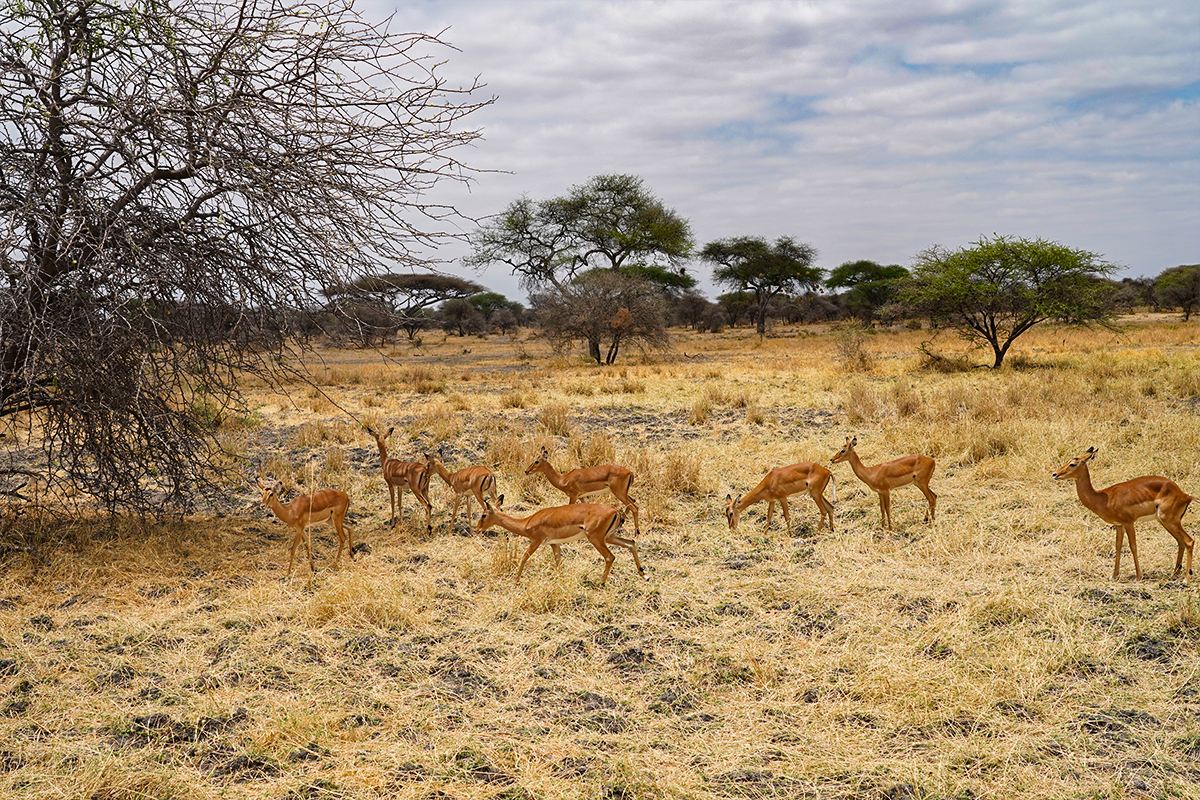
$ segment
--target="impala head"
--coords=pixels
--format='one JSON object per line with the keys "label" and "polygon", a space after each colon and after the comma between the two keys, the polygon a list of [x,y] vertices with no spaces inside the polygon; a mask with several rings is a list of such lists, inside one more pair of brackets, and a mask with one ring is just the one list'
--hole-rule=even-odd
{"label": "impala head", "polygon": [[269,506],[273,499],[279,499],[283,492],[283,487],[282,482],[277,482],[273,485],[265,484],[260,480],[256,482],[263,493],[261,501],[263,506]]}
{"label": "impala head", "polygon": [[364,428],[376,441],[378,445],[383,445],[393,432],[394,430],[394,426],[389,428],[386,433],[380,434],[369,427]]}
{"label": "impala head", "polygon": [[487,530],[497,523],[495,512],[501,509],[504,499],[504,495],[500,495],[497,499],[497,504],[493,507],[489,501],[485,499],[482,513],[477,523],[476,530],[481,532]]}
{"label": "impala head", "polygon": [[1087,451],[1082,455],[1072,459],[1057,471],[1051,474],[1056,480],[1069,479],[1074,479],[1079,474],[1080,470],[1085,468],[1086,462],[1093,458],[1098,451],[1093,447],[1089,447]]}
{"label": "impala head", "polygon": [[738,504],[742,498],[740,494],[736,499],[727,493],[725,515],[730,529],[735,530],[737,526],[739,515],[737,508]]}
{"label": "impala head", "polygon": [[857,441],[856,437],[851,438],[847,437],[844,445],[831,459],[831,463],[838,463],[847,460],[856,445]]}
{"label": "impala head", "polygon": [[543,447],[540,454],[530,465],[525,471],[525,475],[529,475],[536,471],[541,464],[548,462],[549,454],[545,447]]}

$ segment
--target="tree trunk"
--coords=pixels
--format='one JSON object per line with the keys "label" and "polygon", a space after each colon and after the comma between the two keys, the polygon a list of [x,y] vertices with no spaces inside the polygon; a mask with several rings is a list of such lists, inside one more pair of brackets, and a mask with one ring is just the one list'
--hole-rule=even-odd
{"label": "tree trunk", "polygon": [[594,359],[598,365],[602,365],[603,363],[600,351],[600,344],[598,340],[593,340],[589,339],[588,343],[589,347],[589,356]]}

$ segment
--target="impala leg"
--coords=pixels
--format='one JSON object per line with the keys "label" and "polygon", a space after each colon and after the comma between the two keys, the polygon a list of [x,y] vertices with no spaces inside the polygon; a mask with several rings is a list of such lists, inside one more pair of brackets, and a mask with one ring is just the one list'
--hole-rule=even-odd
{"label": "impala leg", "polygon": [[1126,532],[1131,553],[1135,568],[1136,581],[1141,582],[1142,576],[1136,545],[1135,532],[1135,527],[1133,523],[1126,526]]}
{"label": "impala leg", "polygon": [[890,491],[884,490],[879,493],[881,512],[881,524],[885,523],[888,530],[893,530],[890,508]]}
{"label": "impala leg", "polygon": [[524,568],[529,557],[537,550],[541,543],[541,540],[533,540],[530,544],[522,558],[519,565],[516,577],[514,582],[519,583]]}
{"label": "impala leg", "polygon": [[626,504],[626,511],[632,510],[632,515],[635,528],[635,535],[640,535],[640,531],[638,515],[638,505],[631,500]]}
{"label": "impala leg", "polygon": [[615,557],[603,539],[591,542],[604,559],[605,565],[601,581],[602,586],[606,585],[607,579],[611,571],[612,566],[615,561]]}
{"label": "impala leg", "polygon": [[768,532],[770,527],[775,501],[770,499],[768,502],[768,511],[766,523],[766,527],[764,529],[764,534]]}
{"label": "impala leg", "polygon": [[301,530],[296,532],[293,541],[290,552],[288,572],[288,577],[290,578],[293,571],[295,554],[298,546],[303,536],[303,530]]}
{"label": "impala leg", "polygon": [[928,507],[925,520],[928,523],[933,523],[936,506],[937,495],[930,489],[927,482],[922,484],[918,484],[918,488],[923,492],[928,502]]}
{"label": "impala leg", "polygon": [[[454,497],[451,518],[451,530],[453,530],[457,520],[457,514],[462,496],[456,493]],[[468,520],[471,520],[470,509],[470,498],[468,495],[467,500],[467,510]]]}
{"label": "impala leg", "polygon": [[302,531],[304,542],[310,565],[310,577],[315,574],[315,567],[311,545],[311,536],[308,530],[308,526],[306,524]]}
{"label": "impala leg", "polygon": [[780,502],[788,535],[791,536],[790,515],[789,505],[786,496],[780,499]]}
{"label": "impala leg", "polygon": [[561,546],[556,544],[551,545],[552,552],[554,556],[555,562],[555,567],[560,567],[562,559]]}
{"label": "impala leg", "polygon": [[632,554],[638,574],[644,578],[646,577],[639,556],[635,540],[617,536],[615,534],[607,537],[606,542],[626,548]]}
{"label": "impala leg", "polygon": [[1113,576],[1114,581],[1120,578],[1120,563],[1124,538],[1124,528],[1120,525],[1114,525],[1113,528],[1115,532],[1115,554]]}

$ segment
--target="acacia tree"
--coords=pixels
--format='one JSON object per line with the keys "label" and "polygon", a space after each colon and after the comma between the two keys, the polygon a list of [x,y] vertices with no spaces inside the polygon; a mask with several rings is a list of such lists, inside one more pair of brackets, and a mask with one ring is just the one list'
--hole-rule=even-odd
{"label": "acacia tree", "polygon": [[817,253],[811,245],[797,242],[790,237],[780,237],[772,244],[762,237],[743,236],[711,242],[704,247],[700,254],[701,258],[716,265],[713,274],[715,282],[737,291],[745,291],[753,294],[756,305],[756,330],[760,336],[764,335],[769,300],[781,294],[792,295],[819,288],[824,271],[813,266]]}
{"label": "acacia tree", "polygon": [[952,251],[935,245],[917,256],[911,276],[902,287],[898,298],[931,318],[934,323],[956,329],[966,340],[991,346],[994,357],[993,368],[999,368],[1014,340],[1037,324],[1051,319],[1070,324],[1108,323],[1112,315],[1113,286],[1103,279],[1117,269],[1096,253],[1072,249],[1055,242],[1006,236],[983,237],[971,246]]}
{"label": "acacia tree", "polygon": [[599,364],[614,364],[622,346],[632,344],[661,348],[667,347],[666,317],[667,307],[664,295],[652,285],[609,270],[596,269],[579,275],[559,289],[531,295],[530,300],[539,323],[550,341],[561,347],[576,341],[584,341],[588,344],[589,354]]}
{"label": "acacia tree", "polygon": [[[463,126],[464,117],[489,101],[475,98],[476,85],[453,86],[438,72],[448,46],[434,36],[392,32],[359,18],[350,3],[192,0],[25,0],[6,4],[0,30],[0,421],[11,432],[33,413],[43,473],[51,487],[73,486],[113,507],[186,509],[209,482],[214,441],[208,422],[238,404],[237,373],[248,369],[271,379],[281,367],[296,315],[319,291],[371,272],[380,261],[413,266],[455,209],[426,200],[432,184],[468,175],[452,152],[479,135]],[[18,436],[3,440],[11,466]]]}
{"label": "acacia tree", "polygon": [[[390,273],[361,276],[347,283],[340,284],[325,291],[333,303],[334,308],[351,316],[356,304],[387,309],[389,330],[399,327],[405,330],[411,342],[417,332],[430,324],[431,316],[423,312],[433,306],[453,300],[470,298],[485,291],[483,286],[457,276],[429,272],[421,273]],[[353,322],[361,327],[362,323],[355,318]]]}
{"label": "acacia tree", "polygon": [[883,307],[894,299],[900,280],[908,275],[908,270],[898,265],[883,266],[868,259],[844,263],[832,270],[825,283],[826,287],[847,289],[843,298],[843,303],[849,312],[867,322]]}
{"label": "acacia tree", "polygon": [[[667,293],[678,293],[694,286],[696,281],[687,274],[683,264],[692,253],[693,241],[689,223],[645,188],[642,179],[631,175],[600,175],[572,188],[568,195],[535,202],[526,196],[512,202],[502,213],[471,235],[472,253],[463,262],[480,270],[494,263],[505,263],[528,291],[546,296],[557,291],[563,303],[570,303],[568,287],[574,278],[589,270],[603,268],[655,285]],[[598,363],[602,360],[599,348],[589,352]]]}
{"label": "acacia tree", "polygon": [[1200,264],[1195,265],[1183,265],[1167,269],[1156,278],[1153,285],[1155,298],[1161,307],[1182,309],[1184,321],[1188,321],[1192,313],[1200,310]]}

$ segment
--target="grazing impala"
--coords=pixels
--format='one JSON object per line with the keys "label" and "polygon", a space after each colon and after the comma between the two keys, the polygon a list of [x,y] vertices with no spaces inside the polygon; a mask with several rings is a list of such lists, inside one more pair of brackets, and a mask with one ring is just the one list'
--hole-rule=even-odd
{"label": "grazing impala", "polygon": [[[751,505],[764,500],[768,501],[767,521],[764,533],[769,529],[774,505],[776,501],[780,502],[789,535],[791,531],[788,496],[807,490],[816,504],[820,514],[819,528],[824,527],[827,517],[830,530],[834,530],[834,506],[822,495],[826,485],[833,480],[832,472],[820,465],[809,461],[791,465],[770,470],[755,488],[743,497],[739,495],[736,499],[727,494],[725,512],[730,529],[736,529],[741,512]],[[836,482],[834,481],[833,492],[836,501]]]}
{"label": "grazing impala", "polygon": [[281,481],[272,486],[257,482],[263,493],[261,504],[271,509],[279,519],[295,531],[289,559],[288,578],[292,574],[297,546],[303,540],[309,558],[311,574],[315,574],[310,537],[307,532],[308,525],[329,521],[334,527],[339,537],[339,548],[336,561],[340,562],[341,554],[349,536],[350,560],[354,560],[354,548],[350,526],[343,524],[349,501],[347,493],[333,489],[325,489],[295,498],[285,506],[278,500],[283,490]]}
{"label": "grazing impala", "polygon": [[634,477],[633,473],[627,468],[619,465],[602,465],[572,470],[564,474],[559,473],[548,463],[549,453],[544,447],[538,458],[526,469],[525,475],[541,472],[553,486],[566,494],[570,504],[574,504],[579,498],[600,493],[607,489],[625,506],[626,513],[632,513],[635,527],[635,535],[640,535],[637,504],[630,498],[629,493]]}
{"label": "grazing impala", "polygon": [[915,482],[928,501],[925,522],[933,523],[937,496],[929,487],[929,481],[935,466],[935,459],[922,455],[909,455],[871,467],[865,466],[859,458],[855,450],[857,438],[846,438],[843,447],[831,459],[833,463],[849,462],[855,475],[880,496],[881,524],[886,521],[887,529],[892,530],[890,491]]}
{"label": "grazing impala", "polygon": [[1142,476],[1099,490],[1093,489],[1087,464],[1098,451],[1092,446],[1082,455],[1073,459],[1051,475],[1057,480],[1074,480],[1079,498],[1083,505],[1113,527],[1116,535],[1113,579],[1119,579],[1123,537],[1127,534],[1137,581],[1142,578],[1135,537],[1135,525],[1137,521],[1156,517],[1164,528],[1176,539],[1178,546],[1174,576],[1180,575],[1185,551],[1187,556],[1187,571],[1184,577],[1185,584],[1191,576],[1194,540],[1182,527],[1182,518],[1191,502],[1198,499],[1185,492],[1171,480],[1160,476]]}
{"label": "grazing impala", "polygon": [[503,494],[495,507],[485,501],[482,514],[477,525],[477,530],[484,531],[497,525],[512,533],[529,539],[531,543],[520,561],[515,582],[520,580],[526,561],[543,544],[551,545],[557,565],[561,560],[560,545],[586,538],[606,561],[601,583],[605,585],[615,559],[608,545],[616,545],[631,551],[639,576],[645,578],[635,541],[618,535],[624,520],[623,512],[604,504],[573,504],[539,510],[524,520],[502,512]]}
{"label": "grazing impala", "polygon": [[471,516],[471,495],[478,499],[481,509],[485,502],[484,495],[488,493],[494,502],[498,503],[495,478],[491,470],[484,466],[473,466],[451,473],[444,467],[437,455],[425,453],[427,473],[439,475],[455,494],[451,520],[451,528],[455,524],[460,501],[466,496],[466,512],[469,520]]}
{"label": "grazing impala", "polygon": [[[388,457],[386,439],[393,433],[394,427],[381,435],[368,428],[367,432],[374,437],[378,447],[384,480],[388,487],[391,501],[392,517],[389,524],[399,525],[402,513],[402,507],[404,488],[410,488],[419,503],[425,508],[427,517],[427,530],[432,533],[431,516],[431,505],[428,499],[428,490],[430,474],[422,464],[415,462],[404,462]],[[400,496],[397,504],[397,492]]]}

